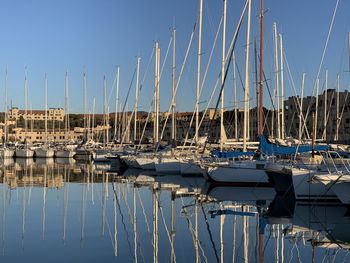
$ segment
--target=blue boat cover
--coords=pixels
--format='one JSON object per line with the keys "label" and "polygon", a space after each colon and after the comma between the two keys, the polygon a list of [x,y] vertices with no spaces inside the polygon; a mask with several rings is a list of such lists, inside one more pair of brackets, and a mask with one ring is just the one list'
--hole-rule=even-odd
{"label": "blue boat cover", "polygon": [[[268,142],[265,136],[260,136],[260,149],[261,153],[268,155],[290,155],[298,153],[308,152],[312,151],[312,146],[310,145],[287,146],[283,146],[275,144]],[[315,151],[327,151],[329,147],[326,145],[315,145],[314,148]]]}
{"label": "blue boat cover", "polygon": [[218,158],[234,158],[242,156],[252,156],[256,153],[254,152],[249,152],[231,151],[223,151],[213,150],[211,153],[212,156]]}

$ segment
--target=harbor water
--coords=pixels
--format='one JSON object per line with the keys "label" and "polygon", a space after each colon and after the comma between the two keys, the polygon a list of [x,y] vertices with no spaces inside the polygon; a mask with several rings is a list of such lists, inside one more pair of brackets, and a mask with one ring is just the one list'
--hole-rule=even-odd
{"label": "harbor water", "polygon": [[136,169],[121,171],[108,163],[79,163],[65,159],[16,159],[1,161],[0,210],[0,261],[5,262],[350,262],[348,254],[350,238],[350,214],[348,208],[340,203],[296,202],[293,197],[277,195],[273,187],[234,187],[211,185],[202,177],[187,177],[179,175],[154,174]]}

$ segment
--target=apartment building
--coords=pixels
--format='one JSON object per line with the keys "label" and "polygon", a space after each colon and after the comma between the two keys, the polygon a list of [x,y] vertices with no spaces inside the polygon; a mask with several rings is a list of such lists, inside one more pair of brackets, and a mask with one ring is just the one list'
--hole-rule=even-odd
{"label": "apartment building", "polygon": [[[9,119],[17,120],[21,117],[26,120],[35,120],[33,121],[45,120],[45,110],[27,110],[27,111],[19,109],[17,107],[13,107],[8,111],[7,115]],[[63,108],[49,108],[47,112],[47,120],[64,121],[64,119],[65,113]]]}

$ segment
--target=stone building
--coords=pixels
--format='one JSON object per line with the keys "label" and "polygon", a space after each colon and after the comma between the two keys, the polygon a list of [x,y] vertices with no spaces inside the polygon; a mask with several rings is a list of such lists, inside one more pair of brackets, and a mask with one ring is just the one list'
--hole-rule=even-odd
{"label": "stone building", "polygon": [[[302,112],[305,119],[306,128],[302,131],[301,138],[311,138],[312,134],[312,127],[313,121],[312,116],[314,112],[315,123],[317,120],[316,133],[316,139],[329,142],[339,141],[342,142],[350,142],[350,93],[346,90],[338,93],[335,89],[329,89],[318,96],[318,103],[315,96],[310,96],[304,97],[302,101],[303,107]],[[299,116],[301,101],[300,96],[293,96],[288,98],[285,102],[286,133],[287,135],[295,138],[299,138]],[[316,114],[316,104],[318,104],[317,111],[317,117]],[[302,120],[302,125],[304,124],[304,120]]]}
{"label": "stone building", "polygon": [[[17,120],[21,117],[23,117],[23,119],[36,121],[37,120],[45,120],[45,110],[26,110],[28,111],[18,109],[17,107],[13,107],[8,111],[7,115],[9,119]],[[47,120],[63,121],[64,119],[65,113],[63,108],[49,108],[47,112]]]}

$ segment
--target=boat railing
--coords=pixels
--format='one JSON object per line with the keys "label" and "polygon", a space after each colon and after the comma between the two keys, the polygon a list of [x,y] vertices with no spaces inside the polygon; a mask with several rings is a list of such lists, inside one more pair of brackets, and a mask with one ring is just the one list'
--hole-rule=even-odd
{"label": "boat railing", "polygon": [[[327,168],[330,174],[335,172],[335,173],[343,175],[344,174],[350,174],[350,169],[349,162],[345,162],[347,161],[336,151],[328,151],[324,152],[321,152],[321,154],[323,158],[322,160],[324,164]],[[335,160],[339,160],[341,162],[336,162]]]}

